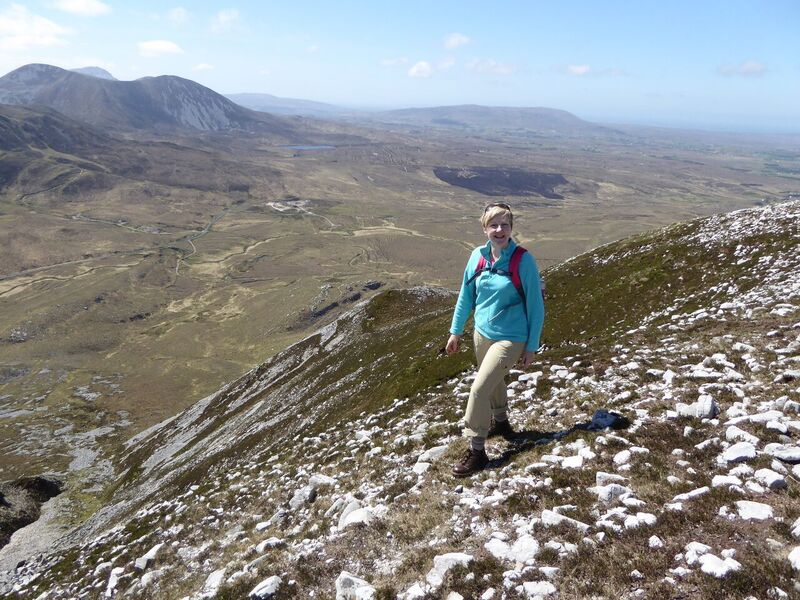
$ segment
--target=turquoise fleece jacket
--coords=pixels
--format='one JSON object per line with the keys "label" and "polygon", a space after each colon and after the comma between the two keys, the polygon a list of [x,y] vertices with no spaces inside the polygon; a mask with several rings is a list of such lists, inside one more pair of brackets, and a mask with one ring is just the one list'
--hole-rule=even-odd
{"label": "turquoise fleece jacket", "polygon": [[[477,248],[472,252],[464,272],[461,288],[452,321],[450,334],[462,335],[470,314],[475,310],[475,329],[486,338],[498,341],[526,342],[526,351],[536,351],[540,345],[540,338],[544,317],[544,308],[539,271],[534,258],[530,252],[526,252],[520,261],[519,272],[525,295],[527,312],[523,307],[522,299],[509,276],[485,271],[470,284],[466,283],[474,275],[481,253],[491,265],[491,243],[487,242],[485,246]],[[517,245],[513,240],[509,240],[508,246],[503,250],[499,259],[492,267],[508,272],[510,258]]]}

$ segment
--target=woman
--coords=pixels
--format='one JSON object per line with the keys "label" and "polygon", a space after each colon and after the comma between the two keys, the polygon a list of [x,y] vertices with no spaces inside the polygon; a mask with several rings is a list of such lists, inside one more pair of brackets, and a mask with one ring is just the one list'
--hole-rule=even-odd
{"label": "woman", "polygon": [[507,203],[493,203],[486,206],[480,222],[488,239],[486,245],[475,249],[468,260],[446,347],[448,354],[458,352],[466,321],[474,309],[474,343],[479,370],[471,388],[465,416],[464,435],[470,438],[470,447],[466,454],[452,469],[455,476],[467,476],[483,469],[489,461],[484,448],[486,438],[501,435],[507,438],[515,434],[508,420],[505,377],[513,365],[519,362],[523,368],[529,366],[539,345],[544,315],[544,310],[539,272],[534,257],[512,240],[513,215]]}

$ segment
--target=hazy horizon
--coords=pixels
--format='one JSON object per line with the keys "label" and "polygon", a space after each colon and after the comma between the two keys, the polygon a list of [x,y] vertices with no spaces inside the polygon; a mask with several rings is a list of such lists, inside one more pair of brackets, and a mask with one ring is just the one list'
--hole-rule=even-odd
{"label": "hazy horizon", "polygon": [[401,8],[354,1],[331,5],[315,2],[273,6],[247,1],[223,5],[203,1],[184,6],[143,1],[134,8],[119,2],[95,0],[54,0],[50,2],[0,2],[0,72],[5,73],[28,63],[46,63],[69,69],[97,65],[121,80],[168,74],[189,78],[223,94],[261,93],[351,107],[378,109],[462,105],[550,107],[565,110],[589,121],[708,130],[777,133],[800,133],[800,113],[795,104],[800,91],[800,42],[796,35],[800,6],[788,0],[691,3],[681,1],[665,6],[626,3],[565,2],[555,6],[513,1],[490,6],[477,2],[407,3]]}

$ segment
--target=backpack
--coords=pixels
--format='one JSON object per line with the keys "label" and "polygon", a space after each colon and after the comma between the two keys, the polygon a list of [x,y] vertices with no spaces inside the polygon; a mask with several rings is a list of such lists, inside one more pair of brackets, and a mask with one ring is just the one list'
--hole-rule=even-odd
{"label": "backpack", "polygon": [[525,295],[524,290],[519,273],[519,267],[522,256],[528,251],[523,247],[517,245],[509,261],[509,271],[494,268],[493,266],[489,266],[484,256],[481,254],[474,273],[467,282],[468,286],[482,273],[487,271],[510,277],[513,284],[522,299],[523,307],[525,306]]}

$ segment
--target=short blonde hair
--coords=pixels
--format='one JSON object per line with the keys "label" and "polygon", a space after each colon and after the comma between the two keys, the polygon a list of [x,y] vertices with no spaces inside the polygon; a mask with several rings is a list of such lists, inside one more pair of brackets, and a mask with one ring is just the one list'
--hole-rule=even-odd
{"label": "short blonde hair", "polygon": [[507,216],[512,229],[513,229],[513,215],[509,205],[504,203],[492,203],[487,205],[480,220],[482,227],[486,228],[491,220],[499,216]]}

